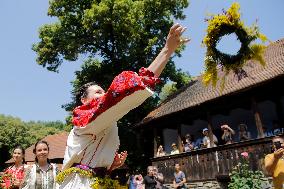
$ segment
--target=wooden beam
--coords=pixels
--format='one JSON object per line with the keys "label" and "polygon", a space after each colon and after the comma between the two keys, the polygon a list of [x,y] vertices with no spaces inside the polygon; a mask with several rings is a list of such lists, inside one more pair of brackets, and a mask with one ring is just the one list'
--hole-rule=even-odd
{"label": "wooden beam", "polygon": [[261,119],[261,116],[259,111],[257,105],[256,101],[254,97],[251,98],[252,104],[252,108],[254,116],[257,129],[258,133],[258,138],[260,138],[264,137],[263,126]]}
{"label": "wooden beam", "polygon": [[276,97],[272,100],[275,104],[276,108],[276,112],[278,120],[280,126],[283,127],[284,123],[284,119],[283,117],[284,113],[284,109],[282,105],[281,98],[281,96],[278,96]]}
{"label": "wooden beam", "polygon": [[157,131],[157,129],[155,126],[153,130],[154,134],[154,143],[153,141],[154,147],[154,157],[156,157],[158,145]]}
{"label": "wooden beam", "polygon": [[177,143],[179,151],[181,154],[183,151],[183,146],[181,132],[181,126],[179,123],[177,130],[178,128],[178,134],[177,141],[178,145]]}
{"label": "wooden beam", "polygon": [[137,149],[140,151],[142,151],[141,144],[141,134],[143,137],[143,130],[142,128],[139,132],[135,132],[136,137]]}
{"label": "wooden beam", "polygon": [[208,127],[209,133],[210,143],[210,147],[213,147],[214,145],[213,134],[212,123],[212,119],[210,113],[211,112],[207,112],[207,117]]}

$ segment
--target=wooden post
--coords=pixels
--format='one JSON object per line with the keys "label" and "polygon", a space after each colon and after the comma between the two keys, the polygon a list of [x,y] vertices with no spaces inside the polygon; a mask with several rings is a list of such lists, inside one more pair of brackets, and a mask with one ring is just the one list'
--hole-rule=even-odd
{"label": "wooden post", "polygon": [[154,139],[153,144],[154,144],[153,148],[154,146],[154,156],[152,157],[156,157],[158,145],[157,136],[157,130],[156,126],[153,130],[154,134]]}
{"label": "wooden post", "polygon": [[276,99],[273,99],[274,104],[275,102],[276,109],[276,113],[278,118],[279,126],[282,127],[284,126],[284,120],[282,115],[284,115],[284,110],[281,103],[281,96],[276,96],[278,97],[273,97]]}
{"label": "wooden post", "polygon": [[137,149],[140,151],[142,151],[141,144],[141,134],[143,137],[143,130],[141,129],[140,128],[139,132],[135,132],[136,137]]}
{"label": "wooden post", "polygon": [[213,137],[214,139],[213,135],[212,122],[211,116],[209,111],[208,113],[207,111],[207,117],[208,127],[209,133],[210,143],[210,147],[213,147],[214,146],[214,142]]}
{"label": "wooden post", "polygon": [[254,116],[257,129],[258,133],[258,138],[260,138],[264,137],[263,126],[260,116],[260,115],[257,105],[256,101],[254,97],[252,97],[252,108]]}
{"label": "wooden post", "polygon": [[181,134],[181,126],[180,123],[177,129],[178,129],[178,135],[177,142],[178,144],[177,143],[178,147],[180,153],[183,152],[183,146]]}

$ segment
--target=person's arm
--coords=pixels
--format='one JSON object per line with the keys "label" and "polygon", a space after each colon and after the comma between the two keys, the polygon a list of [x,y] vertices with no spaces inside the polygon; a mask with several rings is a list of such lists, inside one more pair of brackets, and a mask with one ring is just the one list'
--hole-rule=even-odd
{"label": "person's arm", "polygon": [[221,140],[225,140],[225,132],[224,131],[221,138],[223,139]]}
{"label": "person's arm", "polygon": [[159,147],[156,154],[156,157],[160,157],[161,155],[161,149]]}
{"label": "person's arm", "polygon": [[277,163],[279,160],[284,154],[284,149],[282,148],[281,148],[277,150],[272,154],[270,154],[265,157],[265,162],[264,160],[265,166],[265,168],[269,174],[273,175],[273,173],[277,164]]}
{"label": "person's arm", "polygon": [[186,180],[185,175],[182,171],[181,174],[182,180],[179,184],[179,186],[181,186],[186,183]]}
{"label": "person's arm", "polygon": [[25,175],[23,181],[21,185],[21,189],[29,189],[31,182],[31,171],[32,167],[29,167],[25,169]]}
{"label": "person's arm", "polygon": [[129,185],[130,185],[130,177],[132,176],[129,176],[126,184]]}
{"label": "person's arm", "polygon": [[235,135],[235,131],[231,128],[229,126],[227,127],[231,134],[234,135]]}
{"label": "person's arm", "polygon": [[113,171],[113,170],[118,168],[122,166],[124,163],[126,159],[128,154],[127,155],[127,151],[123,151],[125,152],[117,153],[116,152],[115,157],[113,162],[108,171],[109,172]]}
{"label": "person's arm", "polygon": [[208,143],[207,137],[204,137],[203,139],[203,143],[202,143],[204,147],[208,148],[207,147]]}
{"label": "person's arm", "polygon": [[218,140],[216,136],[214,134],[213,137],[213,142],[217,145],[218,144]]}
{"label": "person's arm", "polygon": [[162,173],[157,173],[156,179],[161,183],[165,182],[164,181],[164,178]]}
{"label": "person's arm", "polygon": [[166,43],[164,47],[155,59],[150,65],[148,68],[148,70],[152,71],[156,77],[159,77],[166,65],[169,59],[174,52],[181,44],[189,41],[189,39],[185,39],[181,41],[181,35],[186,29],[186,27],[184,27],[179,24],[174,24],[171,28],[169,33],[167,37]]}
{"label": "person's arm", "polygon": [[19,179],[15,178],[13,182],[13,186],[20,187],[23,181]]}
{"label": "person's arm", "polygon": [[195,145],[192,141],[189,145],[190,150],[193,150],[195,147]]}
{"label": "person's arm", "polygon": [[248,132],[242,132],[240,136],[241,139],[248,140],[250,139],[250,133]]}
{"label": "person's arm", "polygon": [[176,188],[177,188],[177,185],[175,179],[173,181],[173,187]]}

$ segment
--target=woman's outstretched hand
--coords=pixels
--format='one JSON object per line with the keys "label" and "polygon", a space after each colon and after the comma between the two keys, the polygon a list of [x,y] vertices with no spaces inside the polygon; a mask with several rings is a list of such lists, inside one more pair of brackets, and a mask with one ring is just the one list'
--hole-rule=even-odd
{"label": "woman's outstretched hand", "polygon": [[167,37],[166,43],[164,47],[152,63],[149,65],[148,70],[152,71],[156,77],[159,77],[166,65],[171,56],[174,52],[180,45],[189,41],[191,40],[188,38],[184,38],[181,36],[182,34],[186,29],[186,28],[179,24],[174,24],[170,29],[170,30]]}
{"label": "woman's outstretched hand", "polygon": [[168,50],[172,53],[182,44],[187,42],[191,40],[188,38],[184,38],[180,36],[183,34],[183,33],[187,28],[177,23],[178,24],[175,24],[171,27],[169,32],[167,38],[165,46]]}

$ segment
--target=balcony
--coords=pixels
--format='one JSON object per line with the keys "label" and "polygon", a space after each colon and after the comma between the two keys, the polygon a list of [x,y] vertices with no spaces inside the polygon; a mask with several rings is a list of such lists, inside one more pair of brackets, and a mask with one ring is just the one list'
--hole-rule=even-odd
{"label": "balcony", "polygon": [[271,138],[263,138],[225,145],[212,148],[196,150],[191,152],[183,153],[175,155],[170,155],[161,157],[151,158],[152,165],[158,166],[159,172],[163,173],[165,181],[168,184],[173,182],[174,164],[179,163],[183,172],[185,173],[188,182],[202,181],[215,180],[227,179],[229,174],[233,167],[239,163],[240,158],[240,154],[245,151],[249,153],[249,165],[252,170],[262,170],[265,174],[263,162],[265,155],[271,152]]}

